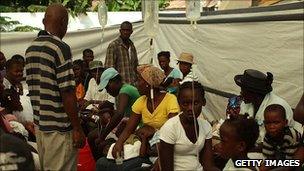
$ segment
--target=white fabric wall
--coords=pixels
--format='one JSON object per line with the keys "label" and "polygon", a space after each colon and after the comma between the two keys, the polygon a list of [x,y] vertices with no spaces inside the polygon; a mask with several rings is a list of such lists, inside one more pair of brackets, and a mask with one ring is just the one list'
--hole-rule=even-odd
{"label": "white fabric wall", "polygon": [[[160,28],[154,43],[154,62],[157,66],[156,55],[160,50],[169,50],[171,53],[171,62],[172,66],[176,66],[176,59],[180,53],[184,51],[193,53],[195,58],[194,72],[199,76],[202,83],[207,86],[220,90],[237,94],[241,89],[234,83],[233,79],[236,74],[242,74],[244,70],[250,68],[257,69],[264,72],[271,71],[274,75],[274,92],[287,100],[292,107],[295,107],[303,92],[303,21],[280,21],[276,22],[257,22],[241,23],[219,24],[208,24],[198,25],[198,29],[194,30],[190,25],[182,24],[160,24]],[[99,28],[69,32],[64,39],[71,47],[73,56],[76,59],[81,58],[83,49],[88,48],[92,48],[95,53],[95,57],[104,61],[106,49],[109,43],[119,35],[119,25],[106,28],[104,42],[100,44],[101,32]],[[38,33],[1,33],[1,50],[8,58],[15,53],[19,53],[23,55],[26,49]],[[135,23],[133,34],[131,38],[134,42],[137,49],[140,63],[149,63],[151,57],[149,51],[149,39],[145,36],[142,23]],[[216,119],[224,117],[227,99],[213,94],[207,93],[207,107],[214,115]]]}

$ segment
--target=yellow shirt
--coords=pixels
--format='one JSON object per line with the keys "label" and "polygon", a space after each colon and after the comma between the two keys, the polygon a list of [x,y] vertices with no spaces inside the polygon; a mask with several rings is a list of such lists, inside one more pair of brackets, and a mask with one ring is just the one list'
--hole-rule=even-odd
{"label": "yellow shirt", "polygon": [[156,129],[160,129],[163,124],[168,120],[168,117],[169,113],[179,113],[180,110],[179,107],[176,96],[172,94],[168,93],[166,93],[166,94],[162,101],[161,102],[153,112],[151,115],[150,111],[147,108],[147,99],[148,99],[145,95],[138,98],[135,102],[132,107],[132,111],[136,114],[142,115],[142,119],[143,123],[152,127]]}

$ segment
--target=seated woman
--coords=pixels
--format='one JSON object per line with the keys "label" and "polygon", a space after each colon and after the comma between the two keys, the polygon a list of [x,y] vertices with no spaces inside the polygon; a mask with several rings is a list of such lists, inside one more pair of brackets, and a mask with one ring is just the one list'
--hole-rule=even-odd
{"label": "seated woman", "polygon": [[[114,132],[118,138],[120,131],[116,128],[124,128],[123,126],[127,121],[130,116],[132,109],[131,111],[132,106],[136,100],[140,97],[140,95],[136,87],[129,84],[123,82],[121,75],[113,68],[107,68],[102,74],[100,78],[99,91],[103,91],[103,89],[106,89],[107,93],[116,98],[117,105],[116,106],[116,110],[109,110],[113,114],[109,122],[99,133],[92,131],[88,136],[89,143],[93,153],[94,157],[96,160],[100,158],[102,154],[101,153],[103,146],[104,142],[108,137],[109,133]],[[93,150],[98,148],[101,150]]]}
{"label": "seated woman", "polygon": [[166,122],[160,130],[160,144],[159,153],[161,169],[166,171],[177,170],[207,170],[214,169],[212,158],[212,153],[211,140],[212,136],[210,124],[206,121],[198,118],[204,105],[205,105],[206,101],[204,97],[204,90],[201,84],[197,82],[185,82],[179,87],[178,100],[182,113],[172,118]]}
{"label": "seated woman", "polygon": [[177,87],[179,86],[178,82],[183,78],[183,75],[179,69],[174,68],[170,67],[170,52],[168,51],[162,51],[157,54],[158,59],[158,62],[166,77],[164,81],[164,83],[167,83],[168,85],[164,87],[166,87],[168,92],[173,93],[173,94],[177,93]]}
{"label": "seated woman", "polygon": [[258,142],[262,142],[265,135],[265,130],[263,122],[264,120],[264,112],[266,107],[272,104],[279,104],[284,107],[286,113],[286,117],[288,121],[288,126],[293,127],[299,132],[302,132],[300,128],[296,127],[295,122],[293,119],[293,112],[289,104],[283,99],[278,96],[272,92],[273,88],[272,89],[273,76],[269,71],[266,75],[258,70],[248,69],[241,75],[236,75],[234,78],[236,84],[241,87],[241,97],[244,99],[240,106],[240,113],[247,113],[256,120],[260,127],[260,134]]}
{"label": "seated woman", "polygon": [[[176,115],[179,111],[179,108],[177,100],[175,96],[169,93],[163,93],[159,91],[159,87],[165,77],[162,71],[158,68],[151,65],[144,65],[137,67],[138,75],[139,73],[138,88],[139,91],[142,96],[138,98],[132,107],[132,113],[127,123],[126,127],[113,147],[112,154],[114,158],[117,158],[117,154],[121,155],[123,150],[124,143],[128,138],[135,130],[139,125],[142,120],[143,125],[147,125],[152,127],[155,129],[160,129],[163,124],[171,117]],[[122,165],[117,165],[112,161],[105,159],[107,158],[102,158],[97,161],[96,166],[97,170],[129,170],[141,166],[141,164],[148,160],[141,158],[136,158],[124,161]]]}

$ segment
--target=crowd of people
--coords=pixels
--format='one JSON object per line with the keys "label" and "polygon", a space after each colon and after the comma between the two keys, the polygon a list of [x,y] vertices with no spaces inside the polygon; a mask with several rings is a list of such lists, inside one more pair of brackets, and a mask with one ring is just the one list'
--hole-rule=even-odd
{"label": "crowd of people", "polygon": [[[26,50],[25,57],[16,54],[7,60],[4,54],[0,52],[0,102],[1,150],[0,170],[77,170],[77,158],[80,150],[87,142],[92,156],[96,163],[96,170],[131,170],[135,171],[154,170],[232,170],[300,170],[304,160],[303,132],[297,124],[304,124],[304,93],[294,111],[285,100],[273,93],[273,74],[269,72],[265,74],[255,69],[249,69],[234,77],[235,84],[240,87],[240,95],[229,99],[226,111],[227,116],[223,123],[211,123],[203,117],[202,110],[206,103],[205,90],[199,79],[192,70],[195,58],[190,52],[182,52],[177,60],[178,68],[170,67],[170,51],[160,51],[157,56],[160,68],[149,64],[139,64],[136,49],[130,38],[133,31],[131,22],[125,21],[119,27],[120,36],[108,46],[105,62],[96,60],[92,49],[83,49],[83,59],[73,60],[70,46],[61,40],[66,34],[68,22],[68,12],[62,5],[54,4],[47,8],[43,21],[45,28]],[[299,167],[270,167],[263,163],[258,166],[235,166],[235,160],[268,159],[285,160],[290,159],[299,160]],[[219,132],[218,136],[213,132]]]}

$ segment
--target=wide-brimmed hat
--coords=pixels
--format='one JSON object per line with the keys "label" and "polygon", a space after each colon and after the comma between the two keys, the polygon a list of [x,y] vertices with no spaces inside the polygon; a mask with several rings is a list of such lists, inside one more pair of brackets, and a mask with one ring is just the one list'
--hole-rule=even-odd
{"label": "wide-brimmed hat", "polygon": [[92,70],[98,68],[103,68],[103,64],[102,61],[91,61],[89,64],[89,69]]}
{"label": "wide-brimmed hat", "polygon": [[110,80],[116,76],[119,75],[118,71],[111,67],[111,68],[106,69],[102,74],[100,78],[99,90],[100,91],[102,90],[108,85],[109,81]]}
{"label": "wide-brimmed hat", "polygon": [[257,70],[252,69],[248,69],[244,71],[244,74],[240,75],[236,75],[234,78],[235,83],[239,86],[247,89],[250,91],[260,94],[266,94],[272,91],[272,86],[271,86],[273,79],[273,75],[269,72],[267,72],[267,75]]}
{"label": "wide-brimmed hat", "polygon": [[141,76],[150,86],[155,87],[159,87],[160,85],[163,81],[165,77],[165,75],[162,70],[157,67],[148,64],[144,64],[137,67],[137,71]]}
{"label": "wide-brimmed hat", "polygon": [[182,52],[177,60],[179,62],[184,62],[192,64],[194,64],[193,59],[193,55],[191,53],[187,53],[183,52],[183,54]]}

